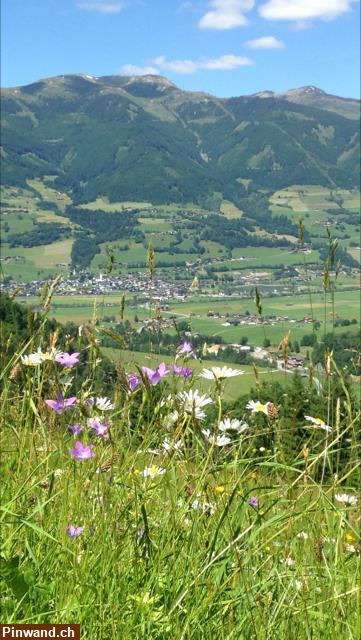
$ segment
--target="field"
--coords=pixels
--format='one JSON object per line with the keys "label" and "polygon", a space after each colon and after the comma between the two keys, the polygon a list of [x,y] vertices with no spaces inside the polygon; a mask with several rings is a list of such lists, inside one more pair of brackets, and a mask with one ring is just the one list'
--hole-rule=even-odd
{"label": "field", "polygon": [[[358,576],[360,568],[358,400],[359,379],[344,381],[330,354],[328,374],[321,365],[302,379],[256,362],[256,366],[231,363],[218,359],[183,359],[178,352],[177,366],[192,367],[192,376],[147,372],[141,381],[139,368],[147,367],[156,372],[160,363],[173,364],[176,354],[157,354],[151,335],[143,351],[97,347],[102,328],[111,329],[120,321],[123,290],[110,294],[54,295],[47,315],[69,325],[58,349],[79,353],[80,365],[65,366],[49,353],[33,367],[21,362],[18,350],[9,358],[6,349],[14,334],[4,339],[5,358],[2,372],[3,476],[1,507],[3,538],[1,568],[4,619],[10,623],[80,623],[84,638],[103,640],[214,640],[358,640],[360,633]],[[324,286],[318,250],[302,255],[276,248],[252,247],[227,250],[217,242],[202,241],[203,257],[215,266],[214,279],[200,280],[200,288],[181,301],[167,300],[160,312],[163,320],[187,321],[192,336],[202,333],[206,342],[220,337],[227,343],[270,344],[274,354],[285,335],[295,344],[314,329],[304,318],[312,316],[319,341],[331,330],[337,337],[346,331],[356,337],[360,319],[359,293],[354,272],[340,272],[334,297],[314,292]],[[4,271],[25,282],[68,271],[73,238],[37,247],[5,247]],[[139,220],[147,241],[167,249],[179,211],[170,207],[154,214],[144,209]],[[145,293],[126,292],[124,316],[135,336],[156,309]],[[137,272],[147,259],[143,243],[115,241],[115,274]],[[183,273],[176,265],[194,258],[191,235],[183,234],[180,253],[156,252],[156,278]],[[43,215],[62,220],[63,216],[34,207],[28,215],[10,214],[7,234],[27,232]],[[46,321],[31,333],[22,353],[31,354],[48,348],[57,338]],[[305,284],[278,277],[277,270],[306,267],[309,278]],[[249,323],[246,314],[257,314],[254,286],[260,289],[263,323]],[[107,257],[105,243],[91,265],[95,272],[105,273]],[[16,299],[41,311],[39,295],[23,295]],[[222,366],[225,379],[204,379],[201,372]],[[333,327],[333,321],[354,321],[354,325]],[[224,216],[237,216],[235,210],[225,204]],[[171,321],[165,331],[175,337],[175,329]],[[293,294],[280,295],[286,282]],[[233,295],[219,295],[227,285]],[[301,356],[313,349],[300,346]],[[206,274],[207,263],[195,272]]]}
{"label": "field", "polygon": [[152,207],[152,203],[140,202],[131,202],[127,201],[121,202],[110,203],[108,199],[104,197],[105,198],[99,198],[94,201],[84,205],[82,205],[82,208],[93,210],[99,210],[111,212],[119,211],[123,211],[126,209],[148,209]]}
{"label": "field", "polygon": [[[357,260],[361,263],[359,227],[358,223],[360,212],[360,194],[355,190],[341,190],[331,191],[325,188],[313,186],[294,186],[275,193],[270,200],[271,208],[274,213],[288,216],[292,221],[297,222],[301,216],[304,220],[305,225],[310,234],[316,237],[327,221],[331,222],[332,232],[339,240],[340,244]],[[355,224],[342,223],[335,227],[332,226],[337,220],[336,214],[341,215],[343,213],[354,214]],[[350,247],[350,242],[356,243],[356,248]]]}
{"label": "field", "polygon": [[[252,412],[245,402],[229,408],[224,404],[232,384],[247,395],[252,377],[248,366],[244,375],[214,382],[169,375],[153,383],[132,378],[133,387],[116,386],[114,391],[108,386],[93,393],[94,378],[78,378],[77,363],[65,367],[50,356],[34,367],[21,363],[17,352],[2,371],[3,471],[1,506],[3,540],[1,566],[3,619],[8,623],[79,623],[84,638],[106,640],[153,638],[157,640],[199,640],[228,639],[286,640],[356,640],[359,636],[359,521],[357,483],[357,411],[343,395],[342,413],[336,397],[316,393],[305,384],[297,385],[289,378],[281,396],[259,394],[264,405]],[[135,372],[135,364],[157,367],[162,356],[104,350],[122,362],[128,372]],[[86,338],[78,336],[73,345],[93,375],[101,364]],[[330,424],[316,428],[309,420],[308,415],[328,416]],[[32,334],[26,353],[31,353],[44,338],[41,332]],[[198,375],[202,364],[178,359],[178,364],[193,365]],[[69,404],[66,410],[63,399],[52,400],[60,392]],[[69,394],[69,379],[77,383]],[[276,402],[272,414],[266,402]],[[319,384],[327,386],[326,377]]]}
{"label": "field", "polygon": [[[240,289],[243,285],[236,281],[241,277],[247,277],[247,287],[253,277],[257,284],[276,289],[279,284],[283,286],[290,282],[286,275],[282,276],[280,284],[274,272],[288,266],[296,266],[303,275],[306,268],[311,270],[312,283],[317,283],[317,271],[321,268],[318,249],[310,250],[304,255],[292,252],[290,248],[254,247],[235,248],[229,250],[219,242],[202,240],[197,248],[194,243],[198,234],[192,228],[188,228],[182,213],[185,209],[202,223],[202,218],[211,212],[192,204],[182,206],[174,204],[156,206],[148,202],[111,202],[105,197],[83,205],[83,209],[100,210],[120,216],[126,210],[136,210],[140,230],[144,237],[144,241],[118,240],[113,241],[115,273],[124,273],[131,269],[145,269],[147,247],[150,242],[155,248],[159,272],[173,278],[173,266],[191,264],[200,257],[199,273],[203,273],[203,264],[211,265],[215,276],[219,281],[219,289],[227,276],[231,275],[232,286]],[[42,180],[28,180],[28,189],[4,188],[2,192],[3,209],[11,207],[12,213],[2,216],[2,255],[7,259],[2,261],[3,275],[25,282],[54,275],[54,261],[49,250],[38,249],[42,257],[34,260],[33,254],[23,247],[17,247],[15,253],[7,242],[11,235],[33,231],[40,223],[54,223],[67,225],[74,233],[74,227],[63,213],[71,201],[68,195],[58,192],[51,186],[53,177],[49,176]],[[330,222],[332,232],[338,239],[339,244],[356,260],[360,260],[358,224],[350,224],[351,217],[340,223],[341,216],[355,216],[356,221],[359,214],[359,193],[355,191],[338,190],[334,192],[322,187],[297,185],[275,193],[270,199],[271,211],[276,215],[285,215],[296,225],[301,217],[314,242],[318,243],[327,236],[325,223]],[[231,202],[223,200],[219,212],[225,219],[236,220],[245,214]],[[90,265],[91,271],[105,270],[107,262],[106,246],[103,242]],[[259,237],[288,238],[297,248],[297,237],[286,233],[271,235],[261,229],[252,232]],[[67,249],[59,260],[59,271],[67,276],[70,253]],[[346,284],[357,286],[357,278],[351,274]],[[203,253],[198,257],[199,246]]]}
{"label": "field", "polygon": [[[200,361],[196,360],[192,360],[189,364],[193,371],[193,375],[198,377],[204,368],[210,368],[214,366],[221,367],[229,367],[241,370],[245,373],[239,378],[231,378],[225,386],[224,399],[227,401],[233,400],[242,394],[249,393],[251,389],[256,387],[255,375],[253,367],[249,365],[231,365],[221,360],[208,360],[205,358]],[[114,363],[123,365],[127,372],[131,373],[136,371],[136,365],[156,368],[157,364],[160,360],[170,365],[174,360],[169,356],[153,353],[137,352],[126,350],[121,350],[103,347],[102,352],[109,357]],[[259,368],[258,374],[261,381],[285,383],[289,375],[270,367],[268,368]],[[213,383],[206,380],[200,379],[197,386],[202,393],[209,392]]]}
{"label": "field", "polygon": [[[278,322],[272,321],[264,325],[240,324],[236,326],[224,326],[233,314],[255,313],[254,299],[222,299],[202,298],[169,304],[169,310],[161,312],[164,318],[174,315],[178,321],[188,319],[193,331],[211,336],[221,336],[226,343],[238,343],[244,335],[252,346],[262,346],[264,339],[268,338],[273,346],[277,346],[285,335],[290,331],[290,339],[300,341],[303,335],[313,333],[311,324],[295,322],[311,315],[310,298],[306,295],[297,296],[264,298],[262,302],[264,316],[287,316],[288,320]],[[71,321],[78,323],[90,322],[94,315],[94,304],[96,308],[96,317],[101,321],[104,316],[114,315],[119,319],[120,305],[122,297],[121,291],[119,295],[103,296],[54,296],[51,316],[62,322]],[[348,320],[355,319],[359,327],[360,318],[359,291],[343,291],[335,296],[334,309],[335,317]],[[333,305],[329,296],[325,304],[323,296],[318,297],[312,296],[311,300],[313,317],[320,322],[319,336],[333,330]],[[149,311],[143,303],[130,307],[131,297],[125,307],[125,318],[133,323],[136,314],[141,321],[149,316]],[[18,298],[28,304],[38,305],[39,300],[33,297],[22,298]],[[343,326],[335,328],[336,334],[346,330]],[[209,312],[220,315],[220,317],[209,317]]]}

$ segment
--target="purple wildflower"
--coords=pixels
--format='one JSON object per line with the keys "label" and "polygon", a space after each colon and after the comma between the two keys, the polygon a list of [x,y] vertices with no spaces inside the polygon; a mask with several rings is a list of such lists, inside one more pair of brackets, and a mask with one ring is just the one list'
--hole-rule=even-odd
{"label": "purple wildflower", "polygon": [[92,418],[88,419],[88,426],[94,430],[96,436],[102,437],[104,438],[108,437],[109,424],[103,423],[101,423],[99,418],[95,417],[96,418]]}
{"label": "purple wildflower", "polygon": [[172,371],[174,375],[181,375],[182,371],[182,367],[177,365],[174,365],[174,364],[170,366],[170,368]]}
{"label": "purple wildflower", "polygon": [[76,527],[70,523],[67,529],[67,533],[72,540],[84,532],[84,526]]}
{"label": "purple wildflower", "polygon": [[253,507],[256,508],[259,506],[259,501],[256,497],[252,497],[248,500],[248,504]]}
{"label": "purple wildflower", "polygon": [[181,345],[178,346],[177,350],[178,354],[182,354],[195,357],[194,356],[195,354],[194,355],[193,347],[191,343],[185,340],[184,341]]}
{"label": "purple wildflower", "polygon": [[163,362],[158,365],[158,366],[156,370],[146,367],[142,367],[142,370],[144,374],[145,374],[152,385],[156,385],[162,378],[166,376],[169,372],[167,369],[166,364]]}
{"label": "purple wildflower", "polygon": [[139,377],[134,374],[130,374],[127,376],[127,380],[130,390],[133,391],[136,389],[140,382],[140,381]]}
{"label": "purple wildflower", "polygon": [[68,352],[65,352],[61,353],[55,357],[56,362],[64,366],[71,368],[77,363],[79,362],[79,358],[77,357],[81,354],[79,352],[75,352],[71,354],[67,353]]}
{"label": "purple wildflower", "polygon": [[185,380],[186,380],[191,376],[193,372],[191,368],[186,367],[182,367],[182,371],[181,373],[183,376]]}
{"label": "purple wildflower", "polygon": [[62,394],[58,392],[57,396],[57,400],[45,400],[45,402],[48,406],[56,411],[60,415],[67,409],[73,408],[73,406],[78,398],[74,397],[71,397],[67,399],[63,398]]}
{"label": "purple wildflower", "polygon": [[84,446],[81,441],[77,441],[74,449],[70,450],[71,455],[78,459],[79,460],[85,460],[91,458],[95,456],[95,454],[92,450],[94,445]]}
{"label": "purple wildflower", "polygon": [[182,375],[186,380],[192,373],[192,369],[190,368],[180,366],[176,365],[171,365],[171,369],[174,375]]}
{"label": "purple wildflower", "polygon": [[74,425],[69,425],[68,428],[70,432],[74,437],[78,436],[78,435],[84,428],[82,425],[78,424],[72,424]]}

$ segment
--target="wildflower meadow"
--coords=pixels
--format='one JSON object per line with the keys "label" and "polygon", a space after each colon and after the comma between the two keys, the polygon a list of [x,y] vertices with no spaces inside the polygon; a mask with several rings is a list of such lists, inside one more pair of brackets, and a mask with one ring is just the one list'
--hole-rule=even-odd
{"label": "wildflower meadow", "polygon": [[[101,388],[94,382],[102,355],[94,327],[81,332],[75,348],[71,338],[60,341],[56,331],[46,333],[47,311],[29,337],[7,361],[2,372],[2,467],[3,471],[1,576],[3,585],[2,618],[8,623],[80,623],[82,638],[102,640],[355,640],[360,637],[359,598],[360,557],[359,528],[359,413],[330,354],[322,380],[309,393],[324,396],[322,415],[303,415],[301,426],[290,418],[287,393],[280,402],[257,383],[247,401],[232,407],[223,398],[230,378],[237,378],[241,396],[243,371],[234,367],[205,367],[195,374],[194,365],[201,357],[188,338],[181,337],[172,365],[159,361],[155,368],[118,366],[115,383]],[[330,382],[337,377],[342,392],[338,396]],[[77,373],[87,364],[86,375]]]}

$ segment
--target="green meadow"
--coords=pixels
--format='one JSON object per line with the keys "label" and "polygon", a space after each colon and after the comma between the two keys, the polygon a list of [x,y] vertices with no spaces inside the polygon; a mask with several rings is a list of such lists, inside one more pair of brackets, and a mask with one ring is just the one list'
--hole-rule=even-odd
{"label": "green meadow", "polygon": [[[292,376],[260,369],[257,391],[251,399],[249,387],[257,385],[250,367],[238,367],[246,373],[210,382],[199,377],[203,368],[227,363],[178,359],[176,363],[194,367],[193,379],[169,374],[157,381],[139,375],[136,365],[156,368],[161,361],[174,361],[174,357],[106,349],[118,372],[114,387],[107,382],[99,389],[98,370],[101,364],[93,330],[65,338],[71,343],[55,343],[58,349],[76,350],[87,373],[83,377],[77,363],[61,364],[49,350],[57,335],[48,336],[45,319],[22,346],[6,360],[1,374],[2,394],[2,472],[5,479],[1,489],[2,548],[1,553],[2,615],[6,623],[79,623],[83,638],[103,640],[133,639],[174,640],[311,640],[356,640],[360,634],[358,468],[359,414],[338,371],[330,362],[336,387],[323,372],[316,387],[294,381]],[[39,346],[47,356],[30,367],[19,355],[36,353]],[[261,381],[275,382],[285,377],[282,395],[271,384],[265,392]],[[225,404],[235,393],[242,394],[242,403]],[[261,400],[262,405],[247,405],[247,400]],[[137,375],[130,386],[129,373]]]}

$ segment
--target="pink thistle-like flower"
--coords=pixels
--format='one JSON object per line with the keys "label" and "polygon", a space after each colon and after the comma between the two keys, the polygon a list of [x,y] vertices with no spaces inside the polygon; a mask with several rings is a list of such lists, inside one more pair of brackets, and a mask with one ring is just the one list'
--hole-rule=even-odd
{"label": "pink thistle-like flower", "polygon": [[83,445],[83,443],[79,441],[76,441],[74,449],[70,450],[71,455],[81,461],[91,458],[95,456],[95,454],[93,451],[94,446],[92,445],[87,446]]}
{"label": "pink thistle-like flower", "polygon": [[71,354],[70,354],[66,352],[61,353],[55,357],[56,362],[64,366],[71,368],[77,363],[79,362],[79,358],[80,352],[75,352]]}
{"label": "pink thistle-like flower", "polygon": [[57,396],[57,400],[50,400],[52,399],[45,400],[45,403],[51,408],[56,411],[60,416],[65,410],[73,408],[74,405],[77,400],[77,397],[71,397],[67,399],[63,398],[62,394],[58,392]]}

